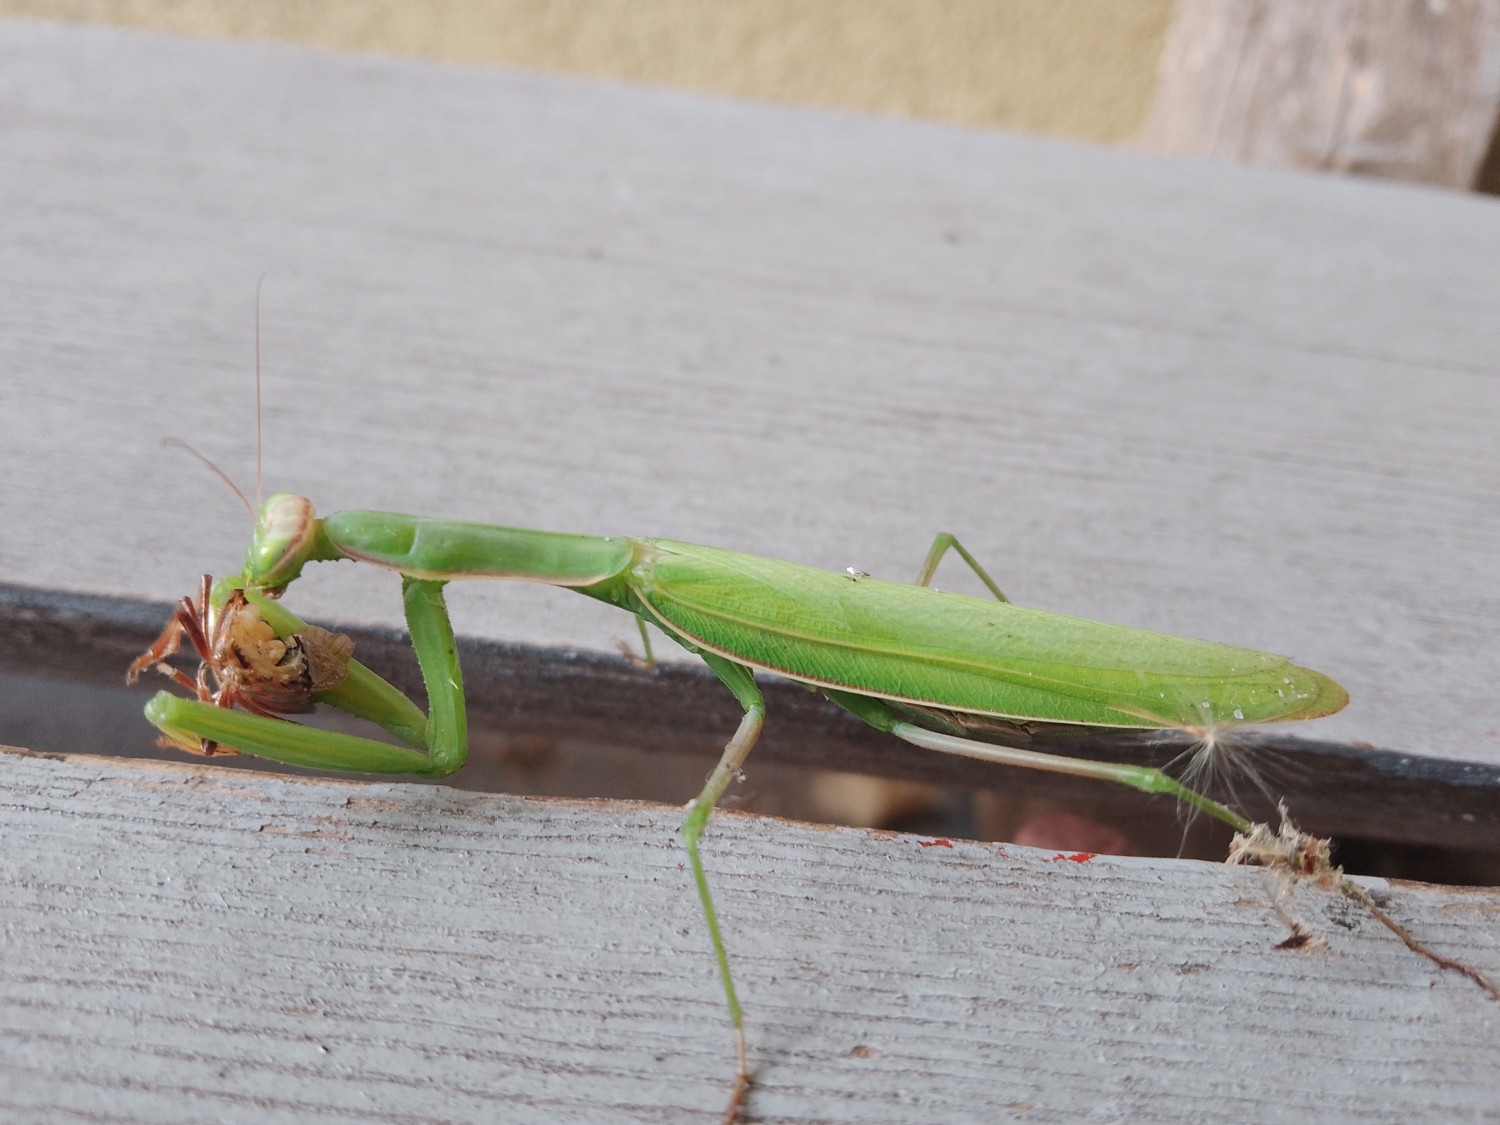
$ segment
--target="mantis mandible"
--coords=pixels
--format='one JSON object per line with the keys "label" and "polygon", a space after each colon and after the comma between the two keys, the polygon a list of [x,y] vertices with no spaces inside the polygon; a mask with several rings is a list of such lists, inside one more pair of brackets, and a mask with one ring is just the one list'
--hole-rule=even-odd
{"label": "mantis mandible", "polygon": [[[1117,782],[1151,794],[1167,794],[1249,835],[1251,822],[1157,769],[1065,757],[984,741],[1007,728],[1024,737],[1026,724],[1186,730],[1210,740],[1226,726],[1323,716],[1341,709],[1349,697],[1333,680],[1276,655],[1075,618],[1012,604],[953,535],[938,535],[914,586],[664,539],[574,535],[359,510],[317,518],[310,500],[282,492],[261,504],[242,574],[213,584],[205,576],[198,598],[184,598],[159,639],[130,667],[129,680],[154,665],[197,694],[194,700],[159,691],[145,709],[168,743],[200,753],[241,751],[288,764],[349,772],[445,777],[463,766],[468,746],[462,678],[442,588],[450,579],[489,578],[541,582],[574,590],[628,611],[701,658],[738,700],[744,715],[684,821],[682,833],[731,1016],[737,1068],[725,1122],[735,1120],[750,1081],[742,1012],[698,848],[708,818],[755,743],[766,711],[754,672],[772,672],[807,685],[870,725],[920,747],[1002,763]],[[348,639],[305,624],[277,601],[308,563],[348,559],[391,569],[402,574],[405,616],[427,689],[428,712],[353,659]],[[378,724],[412,748],[314,729],[279,718],[322,702]],[[961,556],[994,593],[995,601],[935,590],[927,583],[950,548]],[[202,660],[196,681],[166,663],[186,635]]]}

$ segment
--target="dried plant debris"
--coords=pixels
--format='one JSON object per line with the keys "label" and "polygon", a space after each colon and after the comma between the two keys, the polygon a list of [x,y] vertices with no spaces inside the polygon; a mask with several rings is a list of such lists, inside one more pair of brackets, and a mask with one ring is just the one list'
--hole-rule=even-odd
{"label": "dried plant debris", "polygon": [[1227,865],[1262,865],[1278,879],[1279,893],[1273,894],[1272,907],[1291,933],[1275,948],[1310,953],[1328,947],[1327,939],[1317,934],[1307,922],[1290,912],[1283,903],[1291,903],[1291,892],[1296,883],[1303,880],[1331,888],[1358,905],[1398,937],[1413,952],[1423,956],[1441,969],[1465,975],[1494,999],[1500,1000],[1500,988],[1471,966],[1432,951],[1380,907],[1365,889],[1346,876],[1331,860],[1331,841],[1301,832],[1289,818],[1285,806],[1280,806],[1281,824],[1275,831],[1267,824],[1256,824],[1249,835],[1237,833],[1231,844]]}

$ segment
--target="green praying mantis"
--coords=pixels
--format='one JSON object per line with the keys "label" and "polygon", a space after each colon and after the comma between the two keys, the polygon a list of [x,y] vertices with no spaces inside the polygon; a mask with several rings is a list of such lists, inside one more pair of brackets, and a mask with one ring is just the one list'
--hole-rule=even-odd
{"label": "green praying mantis", "polygon": [[[576,535],[360,510],[318,517],[310,500],[283,492],[261,503],[242,574],[214,583],[205,575],[197,598],[184,598],[157,641],[131,665],[129,680],[154,665],[194,693],[190,700],[162,690],[147,703],[146,714],[170,744],[200,753],[245,752],[287,764],[356,773],[445,777],[464,765],[468,744],[462,676],[442,589],[451,580],[486,578],[541,582],[570,589],[621,608],[699,656],[739,702],[744,714],[681,828],[732,1022],[737,1069],[724,1121],[734,1122],[750,1081],[742,1012],[698,847],[708,818],[756,742],[766,710],[754,673],[769,672],[802,683],[866,723],[920,747],[1002,763],[1111,781],[1178,800],[1249,835],[1264,828],[1155,769],[1059,756],[994,741],[1023,741],[1029,725],[1187,731],[1206,741],[1240,724],[1313,718],[1341,710],[1349,697],[1336,682],[1280,656],[1015,606],[953,535],[938,535],[914,586],[665,539]],[[350,559],[401,573],[406,622],[427,688],[428,712],[354,659],[349,639],[302,622],[278,601],[308,563]],[[383,727],[406,746],[312,728],[282,719],[323,702]],[[937,565],[952,549],[988,586],[995,600],[945,592],[929,586]],[[167,663],[186,637],[201,659],[196,679]]]}

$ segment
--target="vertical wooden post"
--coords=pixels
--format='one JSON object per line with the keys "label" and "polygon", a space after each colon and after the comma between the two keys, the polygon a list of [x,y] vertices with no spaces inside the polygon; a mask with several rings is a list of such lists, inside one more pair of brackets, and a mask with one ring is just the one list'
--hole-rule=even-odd
{"label": "vertical wooden post", "polygon": [[1467,189],[1478,186],[1500,113],[1500,0],[1326,0],[1312,5],[1298,0],[1182,0],[1161,61],[1159,88],[1139,140],[1142,147],[1155,152],[1208,155],[1240,161],[1353,173]]}

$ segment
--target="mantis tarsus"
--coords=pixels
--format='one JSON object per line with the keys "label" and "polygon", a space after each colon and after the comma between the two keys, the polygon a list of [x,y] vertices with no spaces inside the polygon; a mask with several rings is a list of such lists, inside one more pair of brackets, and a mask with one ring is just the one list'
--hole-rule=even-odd
{"label": "mantis tarsus", "polygon": [[[447,776],[462,766],[468,749],[462,677],[441,587],[458,578],[510,578],[568,587],[626,610],[698,655],[739,701],[744,716],[684,821],[683,836],[731,1014],[738,1066],[725,1121],[734,1120],[750,1080],[741,1011],[698,847],[708,817],[755,743],[766,710],[753,672],[769,671],[806,684],[864,722],[921,747],[1015,765],[1106,780],[1173,797],[1249,836],[1257,826],[1157,769],[1063,757],[984,741],[975,733],[1035,723],[1111,728],[1188,730],[1206,737],[1239,724],[1318,717],[1343,708],[1348,695],[1329,678],[1266,653],[1094,622],[1014,605],[952,535],[938,535],[914,586],[668,540],[572,535],[359,510],[318,518],[306,498],[278,493],[261,504],[243,573],[186,598],[157,641],[131,667],[130,678],[155,665],[197,693],[192,701],[159,691],[145,714],[172,744],[204,754],[230,748],[289,764],[352,772]],[[428,693],[428,712],[351,658],[347,639],[306,625],[276,601],[309,561],[364,561],[401,572],[406,618]],[[308,710],[319,701],[374,722],[413,748],[286,723],[276,716]],[[994,601],[934,590],[927,583],[949,549],[961,555],[995,595]],[[196,681],[166,664],[185,634],[202,659]]]}

